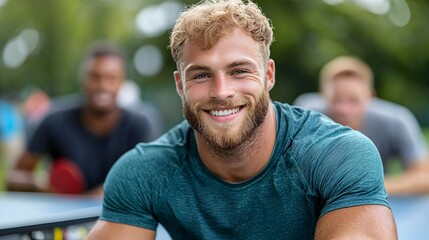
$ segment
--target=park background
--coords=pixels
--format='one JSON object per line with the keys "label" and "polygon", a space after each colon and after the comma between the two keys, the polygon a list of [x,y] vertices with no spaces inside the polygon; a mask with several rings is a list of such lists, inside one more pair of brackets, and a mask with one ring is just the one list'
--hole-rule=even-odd
{"label": "park background", "polygon": [[[184,7],[197,1],[113,0],[0,0],[0,98],[20,102],[28,88],[36,87],[45,91],[52,97],[62,96],[80,91],[78,80],[78,69],[83,52],[88,45],[96,40],[107,39],[122,45],[127,52],[128,66],[128,77],[140,86],[143,100],[151,102],[157,106],[165,120],[166,129],[182,120],[180,99],[176,93],[173,77],[175,66],[167,47],[169,31],[179,13]],[[318,73],[322,65],[335,56],[343,54],[355,55],[366,61],[374,69],[375,85],[378,96],[404,105],[412,111],[425,129],[429,128],[429,26],[429,1],[423,0],[254,0],[272,21],[275,39],[271,49],[272,57],[276,62],[276,85],[271,92],[272,99],[290,103],[301,93],[317,91]]]}

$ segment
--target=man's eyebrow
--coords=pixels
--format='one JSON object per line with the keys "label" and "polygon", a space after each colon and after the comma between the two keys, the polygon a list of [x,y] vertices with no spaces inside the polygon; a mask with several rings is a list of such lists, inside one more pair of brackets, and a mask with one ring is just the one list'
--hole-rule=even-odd
{"label": "man's eyebrow", "polygon": [[[227,68],[233,68],[239,66],[250,65],[254,65],[254,63],[250,61],[246,60],[239,60],[241,61],[236,61],[231,63],[227,65]],[[192,65],[190,66],[184,70],[185,72],[196,71],[207,70],[205,71],[210,70],[210,68],[209,66],[201,65]]]}
{"label": "man's eyebrow", "polygon": [[231,68],[239,66],[248,65],[254,65],[251,61],[243,60],[239,60],[241,61],[236,61],[231,63],[226,66],[229,68]]}
{"label": "man's eyebrow", "polygon": [[185,72],[194,71],[205,70],[209,70],[210,68],[208,66],[198,65],[192,65],[185,69]]}

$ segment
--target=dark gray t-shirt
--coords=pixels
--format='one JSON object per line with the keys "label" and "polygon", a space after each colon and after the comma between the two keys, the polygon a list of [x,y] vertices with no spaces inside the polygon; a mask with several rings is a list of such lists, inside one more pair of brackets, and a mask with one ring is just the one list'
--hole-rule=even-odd
{"label": "dark gray t-shirt", "polygon": [[383,163],[384,169],[389,169],[391,163],[393,159],[399,159],[402,165],[403,169],[405,169],[414,162],[411,161],[419,159],[418,151],[413,143],[412,138],[402,122],[395,118],[393,118],[377,112],[369,110],[366,113],[363,127],[361,132],[373,141],[380,153]]}
{"label": "dark gray t-shirt", "polygon": [[74,106],[63,110],[59,110],[48,115],[37,128],[29,143],[28,151],[39,154],[47,155],[54,161],[61,158],[66,158],[77,164],[80,168],[85,176],[86,190],[89,190],[100,185],[104,182],[106,176],[111,167],[122,154],[131,149],[138,143],[153,140],[149,123],[147,119],[124,110],[121,119],[111,133],[104,136],[97,136],[88,131],[83,125],[80,119],[80,106]]}
{"label": "dark gray t-shirt", "polygon": [[[426,143],[422,135],[420,127],[417,121],[409,110],[400,105],[377,98],[374,98],[371,102],[365,116],[363,125],[360,131],[374,142],[380,153],[383,163],[384,168],[387,174],[389,169],[391,169],[391,164],[397,159],[401,162],[402,168],[406,169],[416,161],[423,160],[427,152]],[[294,104],[306,108],[312,109],[326,114],[327,110],[326,102],[319,94],[313,93],[307,93],[300,96],[295,100]]]}
{"label": "dark gray t-shirt", "polygon": [[383,182],[382,166],[379,154],[371,141],[359,132],[340,126],[319,113],[275,102],[277,125],[277,135],[275,147],[269,162],[262,171],[252,178],[243,182],[234,184],[223,181],[212,174],[204,165],[198,155],[194,133],[186,121],[180,124],[155,142],[139,145],[127,153],[114,165],[107,178],[105,185],[105,194],[101,219],[107,221],[116,222],[154,230],[160,222],[174,239],[313,239],[316,225],[319,217],[335,209],[368,204],[376,204],[388,206],[387,198]]}

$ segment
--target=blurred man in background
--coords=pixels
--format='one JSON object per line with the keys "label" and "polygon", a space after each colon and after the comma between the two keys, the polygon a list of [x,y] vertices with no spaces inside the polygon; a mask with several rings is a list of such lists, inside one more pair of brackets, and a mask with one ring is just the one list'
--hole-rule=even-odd
{"label": "blurred man in background", "polygon": [[61,186],[61,181],[67,181],[60,178],[65,173],[59,174],[60,179],[55,179],[59,184],[51,178],[48,184],[40,183],[34,180],[34,171],[39,161],[46,156],[53,161],[53,168],[63,161],[67,161],[68,166],[72,165],[78,173],[80,187],[75,188],[74,192],[65,193],[82,193],[103,194],[102,185],[109,169],[121,155],[140,142],[147,142],[154,139],[154,134],[148,119],[141,115],[120,108],[117,104],[117,95],[126,75],[126,70],[124,56],[118,47],[105,42],[98,42],[91,47],[83,60],[81,67],[81,82],[84,99],[78,104],[72,104],[62,109],[57,109],[51,112],[43,120],[32,135],[27,148],[18,161],[13,171],[9,173],[8,190],[27,191],[33,191],[64,192],[56,186]]}
{"label": "blurred man in background", "polygon": [[119,106],[136,113],[141,114],[146,117],[149,121],[152,129],[153,138],[160,136],[165,131],[164,127],[165,123],[163,118],[157,107],[151,102],[147,101],[143,101],[141,98],[141,89],[135,81],[129,80],[123,81],[123,83],[118,93],[117,102]]}
{"label": "blurred man in background", "polygon": [[[385,184],[389,194],[410,194],[429,193],[429,170],[427,158],[427,146],[417,121],[408,109],[402,106],[374,97],[373,74],[369,66],[358,58],[347,56],[343,56],[334,59],[326,64],[322,69],[320,75],[320,87],[321,95],[315,94],[306,94],[299,97],[293,104],[319,111],[331,117],[334,121],[362,132],[374,142],[382,158],[385,174]],[[391,170],[395,160],[399,160],[403,173],[392,177]]]}
{"label": "blurred man in background", "polygon": [[24,89],[20,95],[22,95],[21,112],[22,118],[24,122],[25,132],[25,136],[27,142],[34,133],[35,130],[40,123],[49,111],[51,107],[52,100],[48,94],[43,90],[33,86],[29,86]]}

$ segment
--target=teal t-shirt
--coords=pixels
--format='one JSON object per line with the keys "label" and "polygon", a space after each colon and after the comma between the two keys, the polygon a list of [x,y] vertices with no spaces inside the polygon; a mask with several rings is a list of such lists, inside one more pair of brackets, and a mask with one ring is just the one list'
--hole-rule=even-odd
{"label": "teal t-shirt", "polygon": [[158,223],[162,224],[174,239],[313,239],[317,221],[321,216],[336,209],[367,204],[376,204],[388,206],[387,197],[383,182],[383,171],[380,157],[373,143],[360,133],[337,124],[319,113],[275,102],[277,133],[275,148],[269,162],[262,171],[249,180],[235,184],[224,182],[208,171],[199,158],[193,131],[185,121],[153,143],[141,143],[122,157],[111,170],[105,183],[105,194],[101,219],[155,230]]}

